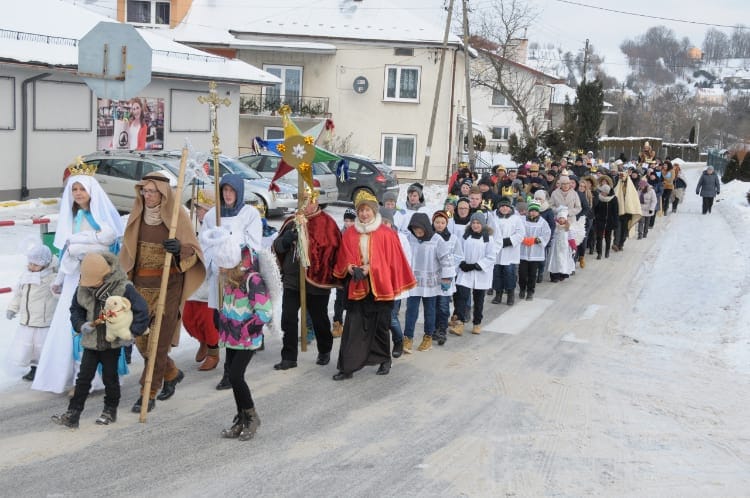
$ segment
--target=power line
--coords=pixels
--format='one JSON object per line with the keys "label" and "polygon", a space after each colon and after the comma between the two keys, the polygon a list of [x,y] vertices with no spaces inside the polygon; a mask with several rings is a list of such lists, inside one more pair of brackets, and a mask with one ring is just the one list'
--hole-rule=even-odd
{"label": "power line", "polygon": [[696,21],[674,18],[624,11],[586,4],[569,0],[554,0],[559,2],[594,9],[633,16],[647,18],[692,24],[717,27],[743,29],[747,29],[747,27],[740,25],[728,25]]}

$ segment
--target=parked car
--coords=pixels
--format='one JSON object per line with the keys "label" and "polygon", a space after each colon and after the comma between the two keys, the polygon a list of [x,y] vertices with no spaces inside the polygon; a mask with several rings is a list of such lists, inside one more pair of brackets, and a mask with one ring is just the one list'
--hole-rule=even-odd
{"label": "parked car", "polygon": [[397,179],[392,169],[383,162],[360,155],[350,154],[340,154],[342,160],[336,161],[329,161],[328,167],[336,173],[339,163],[343,160],[348,162],[348,181],[341,181],[340,175],[336,175],[339,200],[348,202],[352,202],[359,191],[364,190],[368,191],[377,197],[381,202],[385,192],[392,191],[398,194],[399,187]]}
{"label": "parked car", "polygon": [[[170,184],[174,189],[177,185],[177,179],[179,174],[180,156],[163,152],[131,151],[119,151],[113,150],[96,152],[82,157],[85,163],[98,166],[95,177],[118,210],[123,213],[130,212],[134,203],[135,193],[135,184],[148,174],[154,172],[160,172],[169,178]],[[192,183],[188,183],[184,186],[181,196],[183,205],[190,205],[193,190]],[[261,201],[251,192],[246,192],[244,201],[249,204],[257,204]],[[213,182],[194,179],[193,182],[200,187],[208,186],[213,187]]]}
{"label": "parked car", "polygon": [[[245,190],[254,193],[259,199],[267,217],[282,215],[287,211],[296,210],[298,206],[297,195],[297,187],[282,181],[275,182],[280,189],[279,193],[268,189],[272,180],[262,177],[259,173],[242,162],[227,156],[221,155],[219,160],[221,165],[220,174],[234,173],[240,175],[245,181]],[[208,174],[213,176],[213,157],[208,158]]]}
{"label": "parked car", "polygon": [[[326,163],[319,162],[312,164],[313,170],[313,179],[315,187],[319,189],[319,202],[322,207],[329,203],[336,202],[339,198],[336,179],[334,174]],[[265,151],[260,154],[253,154],[253,153],[241,155],[237,159],[259,173],[265,178],[272,179],[275,174],[282,157],[270,152]],[[280,180],[297,188],[298,176],[296,169],[283,176]]]}

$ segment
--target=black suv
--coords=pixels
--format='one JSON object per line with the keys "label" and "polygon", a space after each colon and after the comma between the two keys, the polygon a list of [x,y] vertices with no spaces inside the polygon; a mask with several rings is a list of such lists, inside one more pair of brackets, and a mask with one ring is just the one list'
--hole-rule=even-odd
{"label": "black suv", "polygon": [[[339,154],[343,159],[329,162],[329,168],[337,174],[338,197],[340,201],[352,202],[359,191],[364,190],[368,191],[374,195],[381,201],[385,192],[392,191],[398,194],[399,187],[397,179],[392,169],[381,161],[369,158],[365,156],[350,154]],[[349,180],[342,182],[339,168],[343,166],[342,161],[347,161]]]}

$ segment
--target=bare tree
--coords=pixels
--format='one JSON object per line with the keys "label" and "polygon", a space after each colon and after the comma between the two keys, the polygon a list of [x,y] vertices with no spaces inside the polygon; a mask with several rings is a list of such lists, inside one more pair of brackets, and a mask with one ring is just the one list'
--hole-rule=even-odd
{"label": "bare tree", "polygon": [[705,62],[710,62],[720,60],[728,57],[730,52],[730,42],[727,34],[715,28],[711,28],[706,33],[702,46],[703,54]]}
{"label": "bare tree", "polygon": [[540,111],[549,99],[548,88],[543,86],[545,82],[539,71],[530,71],[524,66],[526,55],[526,33],[538,15],[524,0],[495,0],[489,8],[475,15],[478,36],[472,38],[471,44],[479,53],[479,58],[471,64],[471,83],[473,87],[481,87],[503,97],[513,111],[522,130],[522,139],[524,143],[535,143],[537,137],[544,129],[545,114]]}

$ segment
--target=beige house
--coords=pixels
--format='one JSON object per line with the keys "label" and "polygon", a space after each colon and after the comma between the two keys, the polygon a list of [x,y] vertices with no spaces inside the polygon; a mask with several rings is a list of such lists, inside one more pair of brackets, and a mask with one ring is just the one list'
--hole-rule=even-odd
{"label": "beige house", "polygon": [[124,21],[142,13],[139,24],[162,28],[165,34],[176,41],[224,56],[240,59],[279,77],[284,82],[274,87],[242,86],[238,150],[225,152],[239,154],[249,150],[255,137],[278,138],[282,136],[281,121],[276,112],[282,103],[289,104],[294,112],[293,118],[300,128],[309,128],[324,119],[331,118],[335,124],[333,149],[348,137],[348,151],[380,159],[397,170],[399,177],[443,181],[459,157],[457,129],[464,102],[464,53],[460,39],[452,34],[449,38],[428,172],[422,176],[445,27],[429,24],[402,3],[389,0],[322,0],[305,4],[296,0],[261,1],[257,0],[163,0],[108,0],[98,0],[100,8],[114,12]]}

